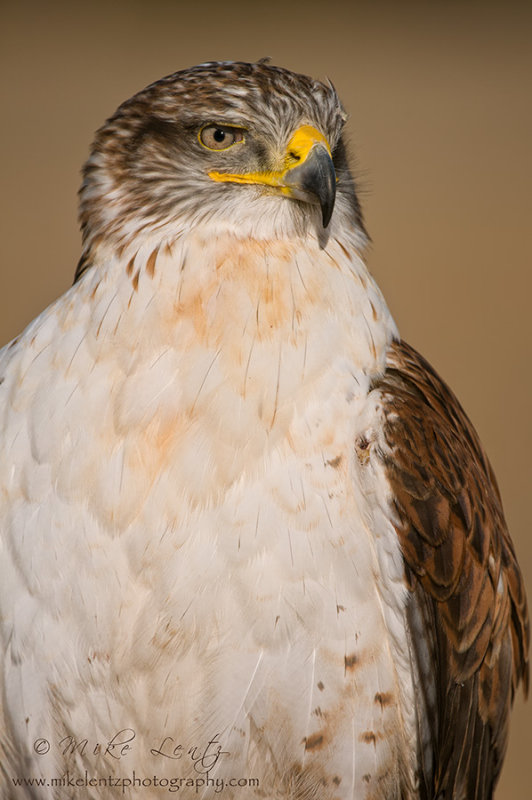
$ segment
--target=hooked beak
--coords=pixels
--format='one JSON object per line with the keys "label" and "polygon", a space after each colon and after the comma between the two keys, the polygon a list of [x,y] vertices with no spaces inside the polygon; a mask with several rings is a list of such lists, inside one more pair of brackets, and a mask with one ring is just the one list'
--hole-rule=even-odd
{"label": "hooked beak", "polygon": [[276,171],[270,171],[243,173],[223,173],[212,171],[208,173],[210,178],[215,181],[262,185],[275,188],[283,195],[315,205],[320,204],[324,229],[329,224],[334,208],[336,192],[336,176],[329,145],[325,137],[315,128],[309,125],[304,125],[297,130],[290,139],[284,156],[282,168]]}
{"label": "hooked beak", "polygon": [[313,146],[302,163],[288,170],[284,177],[284,185],[291,190],[293,197],[313,204],[318,203],[321,207],[323,227],[327,227],[330,221],[334,207],[336,192],[336,176],[332,159],[328,151],[323,145],[318,143]]}

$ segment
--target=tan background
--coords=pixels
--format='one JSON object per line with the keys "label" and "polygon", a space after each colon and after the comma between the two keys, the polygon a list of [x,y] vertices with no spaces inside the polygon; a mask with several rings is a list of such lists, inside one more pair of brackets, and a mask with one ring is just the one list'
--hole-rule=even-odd
{"label": "tan background", "polygon": [[[448,2],[295,2],[225,0],[185,2],[110,2],[106,3],[3,2],[1,7],[0,74],[2,121],[0,128],[1,199],[0,274],[0,341],[5,342],[70,284],[79,252],[75,194],[93,132],[120,102],[153,80],[181,68],[210,59],[255,60],[266,55],[288,68],[333,80],[349,112],[351,149],[355,155],[368,227],[374,243],[367,257],[405,338],[419,348],[454,388],[479,430],[499,477],[511,529],[529,588],[532,583],[532,541],[530,523],[532,429],[530,422],[531,355],[530,312],[532,232],[532,13],[525,3]],[[524,706],[520,692],[512,725],[511,743],[497,800],[528,800],[532,795],[532,702]]]}

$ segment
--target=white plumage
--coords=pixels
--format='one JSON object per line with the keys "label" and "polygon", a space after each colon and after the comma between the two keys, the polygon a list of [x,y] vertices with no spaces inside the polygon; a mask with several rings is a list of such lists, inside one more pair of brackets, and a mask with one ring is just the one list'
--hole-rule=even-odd
{"label": "white plumage", "polygon": [[[330,769],[342,773],[353,759],[352,783],[361,793],[363,775],[373,770],[387,744],[368,741],[365,756],[352,743],[365,730],[383,734],[386,724],[397,724],[397,710],[375,713],[375,692],[413,692],[396,668],[404,622],[400,608],[386,615],[381,597],[399,584],[402,576],[395,535],[381,508],[378,521],[385,544],[374,541],[375,508],[385,500],[386,484],[378,475],[381,497],[362,495],[353,443],[359,431],[370,430],[376,412],[364,402],[369,377],[394,329],[385,306],[359,259],[349,260],[335,243],[320,251],[316,240],[250,243],[219,234],[210,250],[204,246],[209,230],[184,233],[158,256],[151,279],[142,269],[137,291],[120,283],[124,262],[104,261],[37,320],[2,358],[3,390],[10,399],[3,420],[8,440],[1,477],[8,491],[2,527],[7,530],[11,580],[3,586],[2,606],[16,595],[19,611],[9,645],[8,706],[20,741],[62,738],[62,733],[106,742],[110,731],[134,728],[140,745],[134,760],[136,771],[154,769],[150,749],[166,733],[180,742],[206,742],[217,733],[225,750],[238,755],[221,760],[216,775],[259,777],[263,786],[275,786],[302,741],[331,726]],[[349,660],[357,652],[357,697],[349,696]],[[32,761],[54,773],[57,751]],[[27,696],[20,683],[30,670],[32,692]],[[337,796],[355,797],[345,781]],[[86,757],[83,768],[94,769],[93,759]]]}

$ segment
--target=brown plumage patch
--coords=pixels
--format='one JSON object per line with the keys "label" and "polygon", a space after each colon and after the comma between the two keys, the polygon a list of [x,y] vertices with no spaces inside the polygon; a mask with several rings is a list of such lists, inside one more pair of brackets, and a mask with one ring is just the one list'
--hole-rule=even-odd
{"label": "brown plumage patch", "polygon": [[133,290],[138,291],[139,278],[140,274],[140,270],[137,270],[132,280]]}
{"label": "brown plumage patch", "polygon": [[[430,782],[437,776],[434,795],[451,797],[467,789],[467,797],[484,800],[491,797],[506,746],[508,716],[514,693],[521,680],[527,688],[529,628],[524,586],[504,517],[495,477],[474,428],[454,395],[429,365],[414,349],[403,342],[395,342],[389,350],[386,373],[374,386],[380,395],[385,445],[377,451],[386,469],[394,500],[390,515],[394,520],[405,563],[405,581],[412,595],[408,613],[417,633],[412,637],[420,668],[420,697],[428,698],[428,706],[419,705],[426,729],[434,730],[434,719],[439,718],[434,769],[424,778]],[[419,636],[419,625],[426,635]]]}
{"label": "brown plumage patch", "polygon": [[340,454],[334,458],[330,460],[326,461],[326,464],[334,469],[336,469],[341,465],[342,461],[342,455]]}
{"label": "brown plumage patch", "polygon": [[151,253],[147,260],[146,265],[146,271],[149,276],[153,278],[155,271],[156,262],[159,248],[155,248]]}
{"label": "brown plumage patch", "polygon": [[305,749],[306,751],[317,750],[321,748],[325,742],[325,738],[323,732],[318,732],[308,737],[304,737]]}
{"label": "brown plumage patch", "polygon": [[317,685],[317,688],[321,691],[323,691],[325,687],[322,681],[319,681]]}
{"label": "brown plumage patch", "polygon": [[352,255],[339,239],[336,239],[337,242],[345,257],[350,261],[352,257]]}
{"label": "brown plumage patch", "polygon": [[345,672],[349,671],[354,669],[358,662],[358,656],[354,653],[349,655],[345,655],[344,660]]}
{"label": "brown plumage patch", "polygon": [[359,735],[359,740],[367,744],[372,744],[376,746],[377,739],[377,735],[372,731],[368,730]]}
{"label": "brown plumage patch", "polygon": [[88,252],[84,252],[81,256],[78,262],[75,273],[75,277],[74,282],[76,282],[87,270],[91,265],[90,256]]}
{"label": "brown plumage patch", "polygon": [[374,697],[374,702],[380,704],[381,708],[390,705],[393,701],[393,697],[392,693],[388,692],[377,692]]}
{"label": "brown plumage patch", "polygon": [[364,435],[361,435],[356,438],[355,443],[355,450],[358,460],[360,464],[364,465],[368,463],[370,458],[370,442],[369,438]]}
{"label": "brown plumage patch", "polygon": [[126,274],[130,277],[132,276],[136,255],[134,255],[129,261],[126,267]]}

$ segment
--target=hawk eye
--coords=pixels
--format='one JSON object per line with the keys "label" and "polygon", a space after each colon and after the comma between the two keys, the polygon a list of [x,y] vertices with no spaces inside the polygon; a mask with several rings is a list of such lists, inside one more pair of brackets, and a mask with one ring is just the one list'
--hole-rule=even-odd
{"label": "hawk eye", "polygon": [[201,144],[205,147],[211,150],[225,150],[237,143],[244,141],[243,129],[234,127],[214,124],[209,124],[201,129],[198,137]]}

